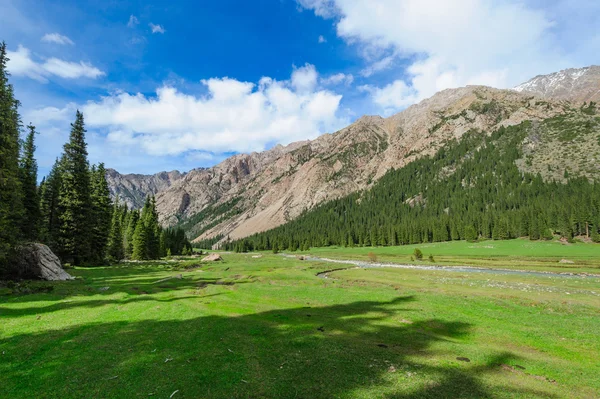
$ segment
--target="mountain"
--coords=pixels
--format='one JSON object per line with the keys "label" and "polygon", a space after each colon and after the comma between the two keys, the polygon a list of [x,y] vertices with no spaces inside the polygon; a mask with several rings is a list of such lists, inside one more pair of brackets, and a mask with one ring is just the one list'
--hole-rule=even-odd
{"label": "mountain", "polygon": [[169,188],[174,183],[182,179],[186,174],[178,171],[162,172],[152,175],[130,174],[121,174],[113,169],[107,169],[106,176],[112,198],[118,197],[127,204],[130,209],[138,209],[143,207],[145,199],[149,195],[154,195]]}
{"label": "mountain", "polygon": [[600,102],[600,66],[591,66],[586,68],[574,69],[568,69],[547,75],[540,75],[514,88],[517,92],[530,93],[545,98],[559,100],[565,100],[577,103],[593,101]]}
{"label": "mountain", "polygon": [[[236,155],[211,168],[193,170],[156,195],[161,224],[183,227],[192,239],[238,239],[285,224],[317,205],[370,187],[390,170],[400,168],[427,155],[433,155],[450,141],[472,131],[492,132],[503,126],[514,126],[526,121],[541,123],[544,128],[526,137],[524,146],[525,158],[518,160],[520,170],[540,174],[545,178],[562,179],[565,169],[582,176],[595,176],[597,169],[595,146],[599,145],[595,134],[594,119],[584,120],[575,115],[565,116],[581,106],[581,102],[596,99],[598,87],[599,67],[568,70],[535,78],[512,90],[502,90],[481,86],[472,86],[445,90],[391,117],[365,116],[338,132],[323,135],[312,141],[304,141],[276,147],[264,152]],[[555,165],[558,159],[563,165]]]}
{"label": "mountain", "polygon": [[424,101],[388,118],[369,116],[361,118],[351,125],[333,134],[325,134],[316,139],[277,147],[265,152],[237,155],[211,168],[191,172],[157,196],[157,206],[162,224],[183,226],[193,238],[228,237],[235,239],[273,228],[294,219],[307,210],[325,201],[337,198],[370,186],[392,168],[399,168],[422,156],[434,154],[451,139],[460,137],[471,130],[490,131],[500,126],[516,125],[526,120],[542,120],[565,113],[569,106],[565,103],[538,100],[530,94],[479,86],[471,86],[462,88],[445,90]]}

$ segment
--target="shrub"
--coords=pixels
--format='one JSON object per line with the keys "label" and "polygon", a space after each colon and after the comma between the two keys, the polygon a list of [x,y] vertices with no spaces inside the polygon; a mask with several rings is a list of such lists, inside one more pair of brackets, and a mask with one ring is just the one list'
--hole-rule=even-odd
{"label": "shrub", "polygon": [[416,260],[422,260],[423,258],[423,254],[421,250],[417,248],[416,247],[413,254]]}
{"label": "shrub", "polygon": [[429,259],[430,262],[435,262],[435,260],[433,256],[434,255],[429,255],[428,259]]}
{"label": "shrub", "polygon": [[375,261],[376,263],[378,259],[376,254],[372,252],[369,252],[368,254],[368,258],[370,262],[374,263]]}

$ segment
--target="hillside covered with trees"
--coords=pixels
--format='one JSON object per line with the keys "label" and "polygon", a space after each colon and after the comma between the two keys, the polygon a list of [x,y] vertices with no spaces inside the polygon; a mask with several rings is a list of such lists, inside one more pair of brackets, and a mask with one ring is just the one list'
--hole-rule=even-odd
{"label": "hillside covered with trees", "polygon": [[[586,236],[600,243],[600,184],[588,175],[572,176],[567,168],[560,171],[560,179],[547,177],[557,173],[556,167],[526,154],[523,144],[544,135],[545,127],[552,126],[551,134],[561,130],[563,146],[568,147],[569,141],[595,133],[600,121],[596,114],[596,104],[589,104],[573,112],[575,116],[568,118],[563,116],[540,122],[526,122],[510,127],[503,127],[489,135],[484,132],[471,131],[459,140],[450,141],[434,156],[421,158],[400,169],[389,172],[371,188],[321,205],[291,222],[277,228],[241,240],[225,242],[224,248],[237,251],[260,250],[293,250],[332,245],[353,246],[383,246],[454,240],[501,239],[528,237],[532,240],[551,239],[557,234],[570,241],[576,236]],[[545,178],[539,173],[530,173],[542,167],[548,171]],[[517,166],[524,165],[525,171]],[[600,142],[600,136],[593,137]]]}

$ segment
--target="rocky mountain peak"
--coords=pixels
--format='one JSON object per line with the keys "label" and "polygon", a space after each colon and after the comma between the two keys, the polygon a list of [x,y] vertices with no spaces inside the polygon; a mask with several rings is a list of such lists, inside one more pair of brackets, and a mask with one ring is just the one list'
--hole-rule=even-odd
{"label": "rocky mountain peak", "polygon": [[546,75],[539,75],[513,89],[518,92],[531,93],[541,97],[559,100],[565,100],[579,103],[593,101],[598,102],[600,99],[600,66],[591,66],[583,68],[572,68],[553,73]]}

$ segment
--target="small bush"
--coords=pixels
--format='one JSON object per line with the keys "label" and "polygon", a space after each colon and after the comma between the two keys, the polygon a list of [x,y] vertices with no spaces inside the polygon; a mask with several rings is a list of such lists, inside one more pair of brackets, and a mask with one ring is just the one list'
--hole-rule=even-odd
{"label": "small bush", "polygon": [[376,254],[372,252],[369,252],[368,254],[368,258],[370,262],[374,263],[375,261],[376,263],[378,259]]}
{"label": "small bush", "polygon": [[421,250],[417,248],[416,247],[413,254],[416,260],[422,260],[423,258],[423,254]]}
{"label": "small bush", "polygon": [[428,259],[429,259],[430,262],[435,262],[435,260],[433,256],[434,255],[429,255]]}

